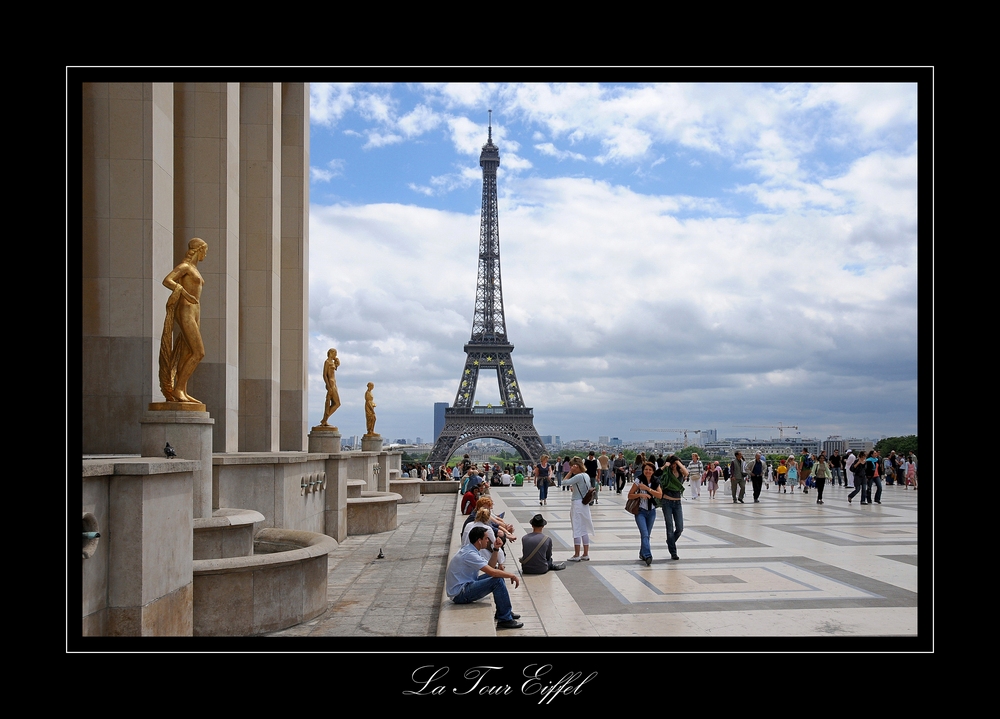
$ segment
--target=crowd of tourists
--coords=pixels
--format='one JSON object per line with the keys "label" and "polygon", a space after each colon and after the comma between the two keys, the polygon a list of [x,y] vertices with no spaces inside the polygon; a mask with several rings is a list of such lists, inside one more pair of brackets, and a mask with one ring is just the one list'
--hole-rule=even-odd
{"label": "crowd of tourists", "polygon": [[[696,452],[686,464],[675,455],[638,454],[631,463],[620,452],[616,457],[590,452],[587,458],[542,456],[537,464],[477,467],[466,455],[448,476],[462,479],[461,513],[468,515],[463,533],[462,548],[447,567],[447,594],[457,603],[468,603],[492,593],[497,609],[497,628],[517,628],[523,626],[512,611],[505,580],[518,587],[517,575],[505,571],[509,543],[517,541],[513,526],[494,513],[488,487],[495,482],[501,486],[532,481],[539,492],[539,506],[546,506],[549,487],[572,493],[570,515],[574,552],[569,562],[589,561],[590,539],[596,534],[589,506],[597,504],[601,491],[621,493],[630,484],[625,508],[634,515],[640,536],[639,560],[649,566],[652,562],[651,538],[658,508],[662,511],[670,559],[680,560],[676,546],[684,527],[682,498],[688,489],[692,500],[698,500],[704,487],[710,501],[715,500],[720,486],[728,486],[734,505],[744,503],[749,478],[754,503],[759,503],[762,491],[773,486],[778,494],[815,491],[817,505],[822,505],[825,485],[849,487],[848,504],[860,494],[859,504],[880,504],[884,484],[917,489],[917,457],[911,452],[904,454],[893,451],[883,458],[876,449],[865,453],[809,453],[772,460],[757,452],[752,459],[745,459],[739,450],[730,462],[703,462]],[[566,564],[552,562],[552,540],[543,534],[545,519],[539,514],[531,519],[532,533],[524,538],[521,561],[523,573],[531,574],[563,569]]]}

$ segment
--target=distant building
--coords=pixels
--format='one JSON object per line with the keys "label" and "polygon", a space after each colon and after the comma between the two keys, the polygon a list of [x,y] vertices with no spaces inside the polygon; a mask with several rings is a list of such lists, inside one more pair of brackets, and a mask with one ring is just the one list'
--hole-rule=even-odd
{"label": "distant building", "polygon": [[616,437],[611,437],[609,441],[609,446],[621,447],[623,443],[621,439]]}
{"label": "distant building", "polygon": [[610,445],[610,436],[599,436],[598,443],[602,447]]}
{"label": "distant building", "polygon": [[847,448],[847,442],[838,436],[831,436],[822,443],[822,450],[826,452],[828,456],[831,456],[835,450],[842,454],[846,454]]}
{"label": "distant building", "polygon": [[849,450],[856,452],[870,452],[874,447],[873,441],[869,439],[859,438],[848,438],[845,442]]}
{"label": "distant building", "polygon": [[717,429],[704,429],[700,431],[700,436],[701,446],[705,446],[709,443],[713,443],[717,442]]}
{"label": "distant building", "polygon": [[439,436],[445,425],[445,409],[449,406],[448,402],[436,402],[434,405],[434,442],[436,443]]}

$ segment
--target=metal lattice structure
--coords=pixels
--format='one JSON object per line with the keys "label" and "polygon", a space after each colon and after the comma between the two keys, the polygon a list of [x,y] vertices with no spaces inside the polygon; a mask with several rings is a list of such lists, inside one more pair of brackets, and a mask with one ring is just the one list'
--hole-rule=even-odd
{"label": "metal lattice structure", "polygon": [[[524,459],[536,462],[546,450],[533,424],[533,411],[524,404],[511,357],[514,348],[507,338],[503,302],[500,259],[497,187],[497,170],[500,163],[498,147],[492,142],[492,130],[490,121],[488,141],[482,148],[480,162],[483,172],[482,204],[477,288],[471,338],[464,348],[467,356],[453,406],[445,409],[445,425],[428,459],[434,463],[447,461],[457,448],[474,439],[485,438],[499,439],[512,445]],[[500,406],[475,407],[475,395],[480,372],[484,370],[496,370],[500,395]]]}

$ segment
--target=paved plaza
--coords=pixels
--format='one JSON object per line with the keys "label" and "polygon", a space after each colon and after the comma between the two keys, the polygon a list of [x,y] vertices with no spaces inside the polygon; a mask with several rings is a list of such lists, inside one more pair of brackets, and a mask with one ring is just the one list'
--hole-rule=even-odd
{"label": "paved plaza", "polygon": [[[633,518],[624,509],[625,494],[603,491],[592,511],[596,531],[589,562],[569,563],[565,571],[523,577],[519,589],[508,585],[515,613],[520,613],[524,628],[498,632],[499,637],[589,637],[658,636],[715,637],[916,637],[917,628],[917,491],[885,487],[881,505],[848,504],[846,488],[826,488],[823,505],[817,505],[815,492],[778,495],[773,484],[761,494],[761,503],[736,504],[720,489],[717,498],[684,499],[684,532],[678,543],[679,562],[670,560],[660,513],[652,535],[653,565],[638,562],[639,534]],[[460,607],[441,606],[445,569],[455,530],[465,519],[457,514],[457,495],[424,495],[419,504],[399,505],[399,527],[392,532],[348,538],[330,555],[329,610],[321,617],[270,636],[429,636],[462,633],[447,625],[462,615]],[[548,522],[546,531],[554,540],[554,559],[566,560],[573,552],[569,514],[570,494],[552,487],[545,507],[540,508],[535,487],[491,488],[497,507],[525,535],[532,515],[541,512]],[[515,561],[506,569],[520,573]]]}
{"label": "paved plaza", "polygon": [[[861,506],[847,503],[845,488],[826,488],[823,505],[817,505],[815,492],[778,495],[773,484],[755,505],[748,491],[745,504],[736,504],[721,489],[713,501],[704,490],[700,499],[683,501],[684,531],[677,544],[680,560],[672,561],[667,550],[662,512],[658,514],[651,539],[654,561],[649,567],[638,560],[639,534],[633,517],[624,510],[625,494],[603,491],[592,511],[597,537],[592,541],[590,562],[569,563],[564,571],[525,577],[521,588],[511,592],[514,608],[526,625],[519,631],[500,632],[498,636],[599,636],[660,635],[702,637],[806,636],[917,636],[917,491],[886,486],[881,505]],[[554,559],[566,560],[573,552],[569,513],[570,493],[550,488],[546,507],[539,507],[535,488],[490,490],[504,501],[509,513],[527,532],[529,519],[540,510],[555,544]]]}

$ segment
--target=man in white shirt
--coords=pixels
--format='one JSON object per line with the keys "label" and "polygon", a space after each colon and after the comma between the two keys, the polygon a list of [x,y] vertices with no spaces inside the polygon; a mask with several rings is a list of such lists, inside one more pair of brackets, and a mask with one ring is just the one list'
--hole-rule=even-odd
{"label": "man in white shirt", "polygon": [[[491,544],[484,527],[474,527],[469,534],[469,543],[463,546],[449,562],[446,575],[446,594],[457,604],[471,603],[492,593],[494,600],[497,629],[515,629],[523,627],[523,623],[516,621],[520,616],[512,612],[512,607],[505,582],[508,578],[515,587],[519,587],[519,580],[516,575],[496,568],[498,553],[502,543],[499,537],[491,548],[489,562],[479,553]],[[479,575],[480,570],[485,576]]]}

